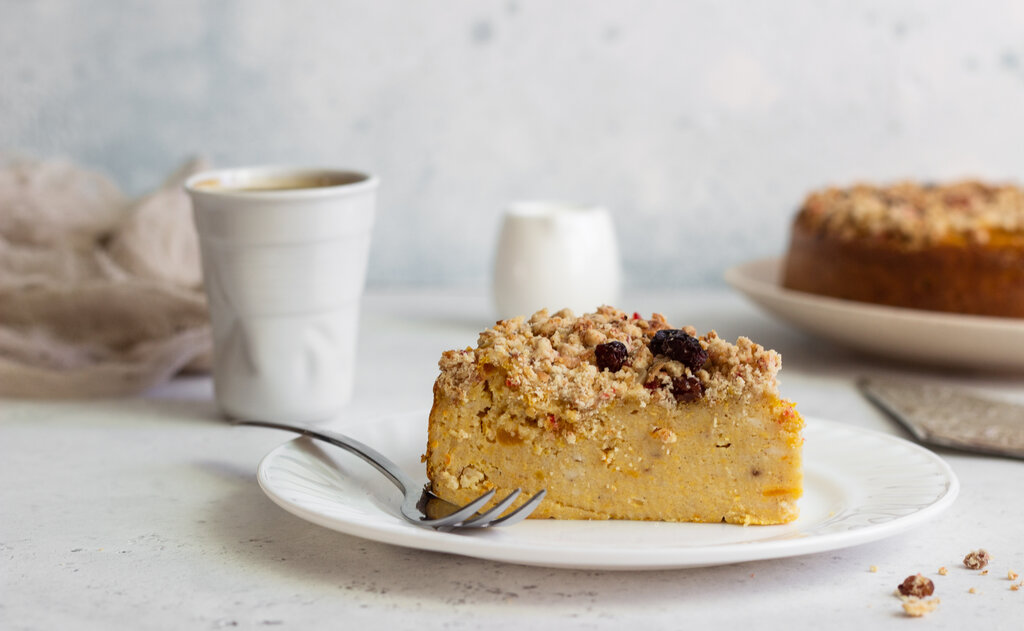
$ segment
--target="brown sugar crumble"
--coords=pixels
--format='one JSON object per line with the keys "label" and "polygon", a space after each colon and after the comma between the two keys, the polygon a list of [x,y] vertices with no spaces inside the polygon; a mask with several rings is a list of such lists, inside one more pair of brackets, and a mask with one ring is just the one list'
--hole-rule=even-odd
{"label": "brown sugar crumble", "polygon": [[[606,305],[578,317],[568,308],[554,313],[542,310],[527,318],[519,317],[500,321],[479,335],[478,348],[444,352],[440,362],[442,375],[437,385],[442,393],[454,400],[464,401],[472,385],[479,380],[478,363],[507,367],[509,386],[535,402],[550,401],[574,410],[574,431],[587,435],[591,419],[616,399],[635,400],[642,406],[655,405],[673,408],[700,397],[713,402],[741,392],[750,397],[777,389],[777,374],[781,367],[781,356],[741,336],[733,344],[719,337],[714,330],[700,336],[692,326],[672,329],[660,313],[647,318],[629,314]],[[674,347],[684,343],[691,345],[683,358]]]}
{"label": "brown sugar crumble", "polygon": [[830,188],[810,194],[804,203],[800,219],[820,232],[848,240],[867,237],[898,242],[913,250],[934,244],[960,240],[985,244],[1001,234],[1024,232],[1024,189],[1007,185],[992,185],[974,181],[962,181],[939,185],[905,182],[887,186],[857,185],[846,188]]}
{"label": "brown sugar crumble", "polygon": [[1011,581],[1017,580],[1019,577],[1018,573],[1012,570],[1009,570],[1007,574],[1007,579]]}
{"label": "brown sugar crumble", "polygon": [[872,565],[869,567],[869,571],[873,573],[877,573],[878,571],[878,566],[876,565]]}
{"label": "brown sugar crumble", "polygon": [[969,587],[968,593],[975,594],[979,593],[976,589],[975,587],[971,587],[970,589]]}
{"label": "brown sugar crumble", "polygon": [[897,588],[900,595],[921,598],[934,594],[934,583],[928,578],[919,573],[907,577]]}
{"label": "brown sugar crumble", "polygon": [[945,576],[948,574],[948,569],[944,566],[943,566],[938,569],[938,574]]}
{"label": "brown sugar crumble", "polygon": [[968,569],[978,570],[987,566],[991,560],[991,556],[985,549],[978,549],[971,552],[964,557],[963,562]]}

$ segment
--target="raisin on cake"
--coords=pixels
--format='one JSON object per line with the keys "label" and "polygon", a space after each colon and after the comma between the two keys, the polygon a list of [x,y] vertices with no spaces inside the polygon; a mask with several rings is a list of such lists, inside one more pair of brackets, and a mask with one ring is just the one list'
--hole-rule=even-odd
{"label": "raisin on cake", "polygon": [[926,185],[909,182],[888,186],[859,185],[848,188],[831,188],[810,194],[794,219],[782,280],[785,288],[838,298],[899,307],[1001,317],[1024,317],[1024,192],[1020,188],[966,181],[941,185]]}
{"label": "raisin on cake", "polygon": [[779,355],[741,336],[734,345],[710,332],[700,338],[692,327],[673,329],[659,313],[647,319],[606,306],[578,318],[569,310],[504,320],[480,334],[477,347],[443,353],[429,423],[426,466],[432,492],[458,506],[495,487],[499,497],[520,487],[524,498],[544,488],[548,494],[531,518],[614,519],[775,524],[795,520],[802,491],[802,419],[792,403],[779,397],[776,378],[782,362]]}

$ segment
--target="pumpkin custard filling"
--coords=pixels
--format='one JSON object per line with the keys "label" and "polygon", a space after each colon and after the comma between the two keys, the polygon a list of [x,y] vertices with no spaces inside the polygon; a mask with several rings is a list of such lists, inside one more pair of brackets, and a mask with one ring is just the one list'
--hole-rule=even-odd
{"label": "pumpkin custard filling", "polygon": [[578,317],[568,310],[503,320],[480,334],[477,347],[444,352],[440,360],[424,458],[432,492],[452,504],[463,505],[494,487],[499,498],[519,487],[524,491],[516,505],[543,488],[548,494],[530,518],[647,520],[761,525],[787,523],[798,517],[797,499],[802,495],[802,419],[792,403],[781,398],[776,385],[782,357],[742,336],[733,345],[712,331],[700,336],[693,327],[672,328],[659,313],[646,318],[607,306]]}

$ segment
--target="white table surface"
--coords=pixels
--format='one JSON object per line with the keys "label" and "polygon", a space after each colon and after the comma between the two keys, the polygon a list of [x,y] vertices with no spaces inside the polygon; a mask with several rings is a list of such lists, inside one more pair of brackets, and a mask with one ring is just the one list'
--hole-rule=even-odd
{"label": "white table surface", "polygon": [[[952,507],[927,525],[879,542],[808,556],[699,569],[649,572],[570,571],[511,565],[373,543],[307,523],[272,504],[255,483],[259,458],[291,436],[270,430],[230,427],[217,416],[208,377],[181,378],[142,397],[119,400],[56,402],[2,400],[0,413],[0,629],[416,628],[421,629],[530,628],[720,628],[726,624],[765,628],[936,628],[1021,629],[1024,616],[1024,591],[1010,591],[1007,570],[1024,573],[1024,462],[940,451],[962,481],[961,495]],[[905,436],[902,430],[867,404],[853,388],[852,377],[867,372],[933,377],[1019,398],[1024,392],[1020,375],[963,374],[913,367],[866,357],[814,340],[771,320],[733,293],[723,290],[638,295],[621,302],[629,311],[662,311],[672,323],[715,329],[730,340],[742,334],[783,352],[782,391],[803,413]],[[332,425],[337,427],[370,414],[428,409],[440,351],[475,344],[477,332],[494,321],[488,296],[419,291],[369,294],[364,303],[356,399]],[[933,577],[942,604],[923,620],[906,620],[892,591],[903,578],[918,571]],[[962,568],[962,556],[982,546],[995,556],[987,577]],[[937,576],[939,566],[949,567],[948,576]]]}

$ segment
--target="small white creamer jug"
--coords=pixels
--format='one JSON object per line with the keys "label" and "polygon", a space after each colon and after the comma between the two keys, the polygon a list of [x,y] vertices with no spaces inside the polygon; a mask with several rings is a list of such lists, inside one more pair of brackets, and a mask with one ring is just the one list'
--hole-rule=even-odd
{"label": "small white creamer jug", "polygon": [[499,317],[506,318],[522,315],[527,317],[543,307],[553,312],[568,307],[577,314],[591,312],[603,304],[615,305],[618,300],[622,275],[618,246],[610,213],[603,207],[547,201],[532,201],[511,203],[506,210],[498,242],[493,279],[494,298]]}

